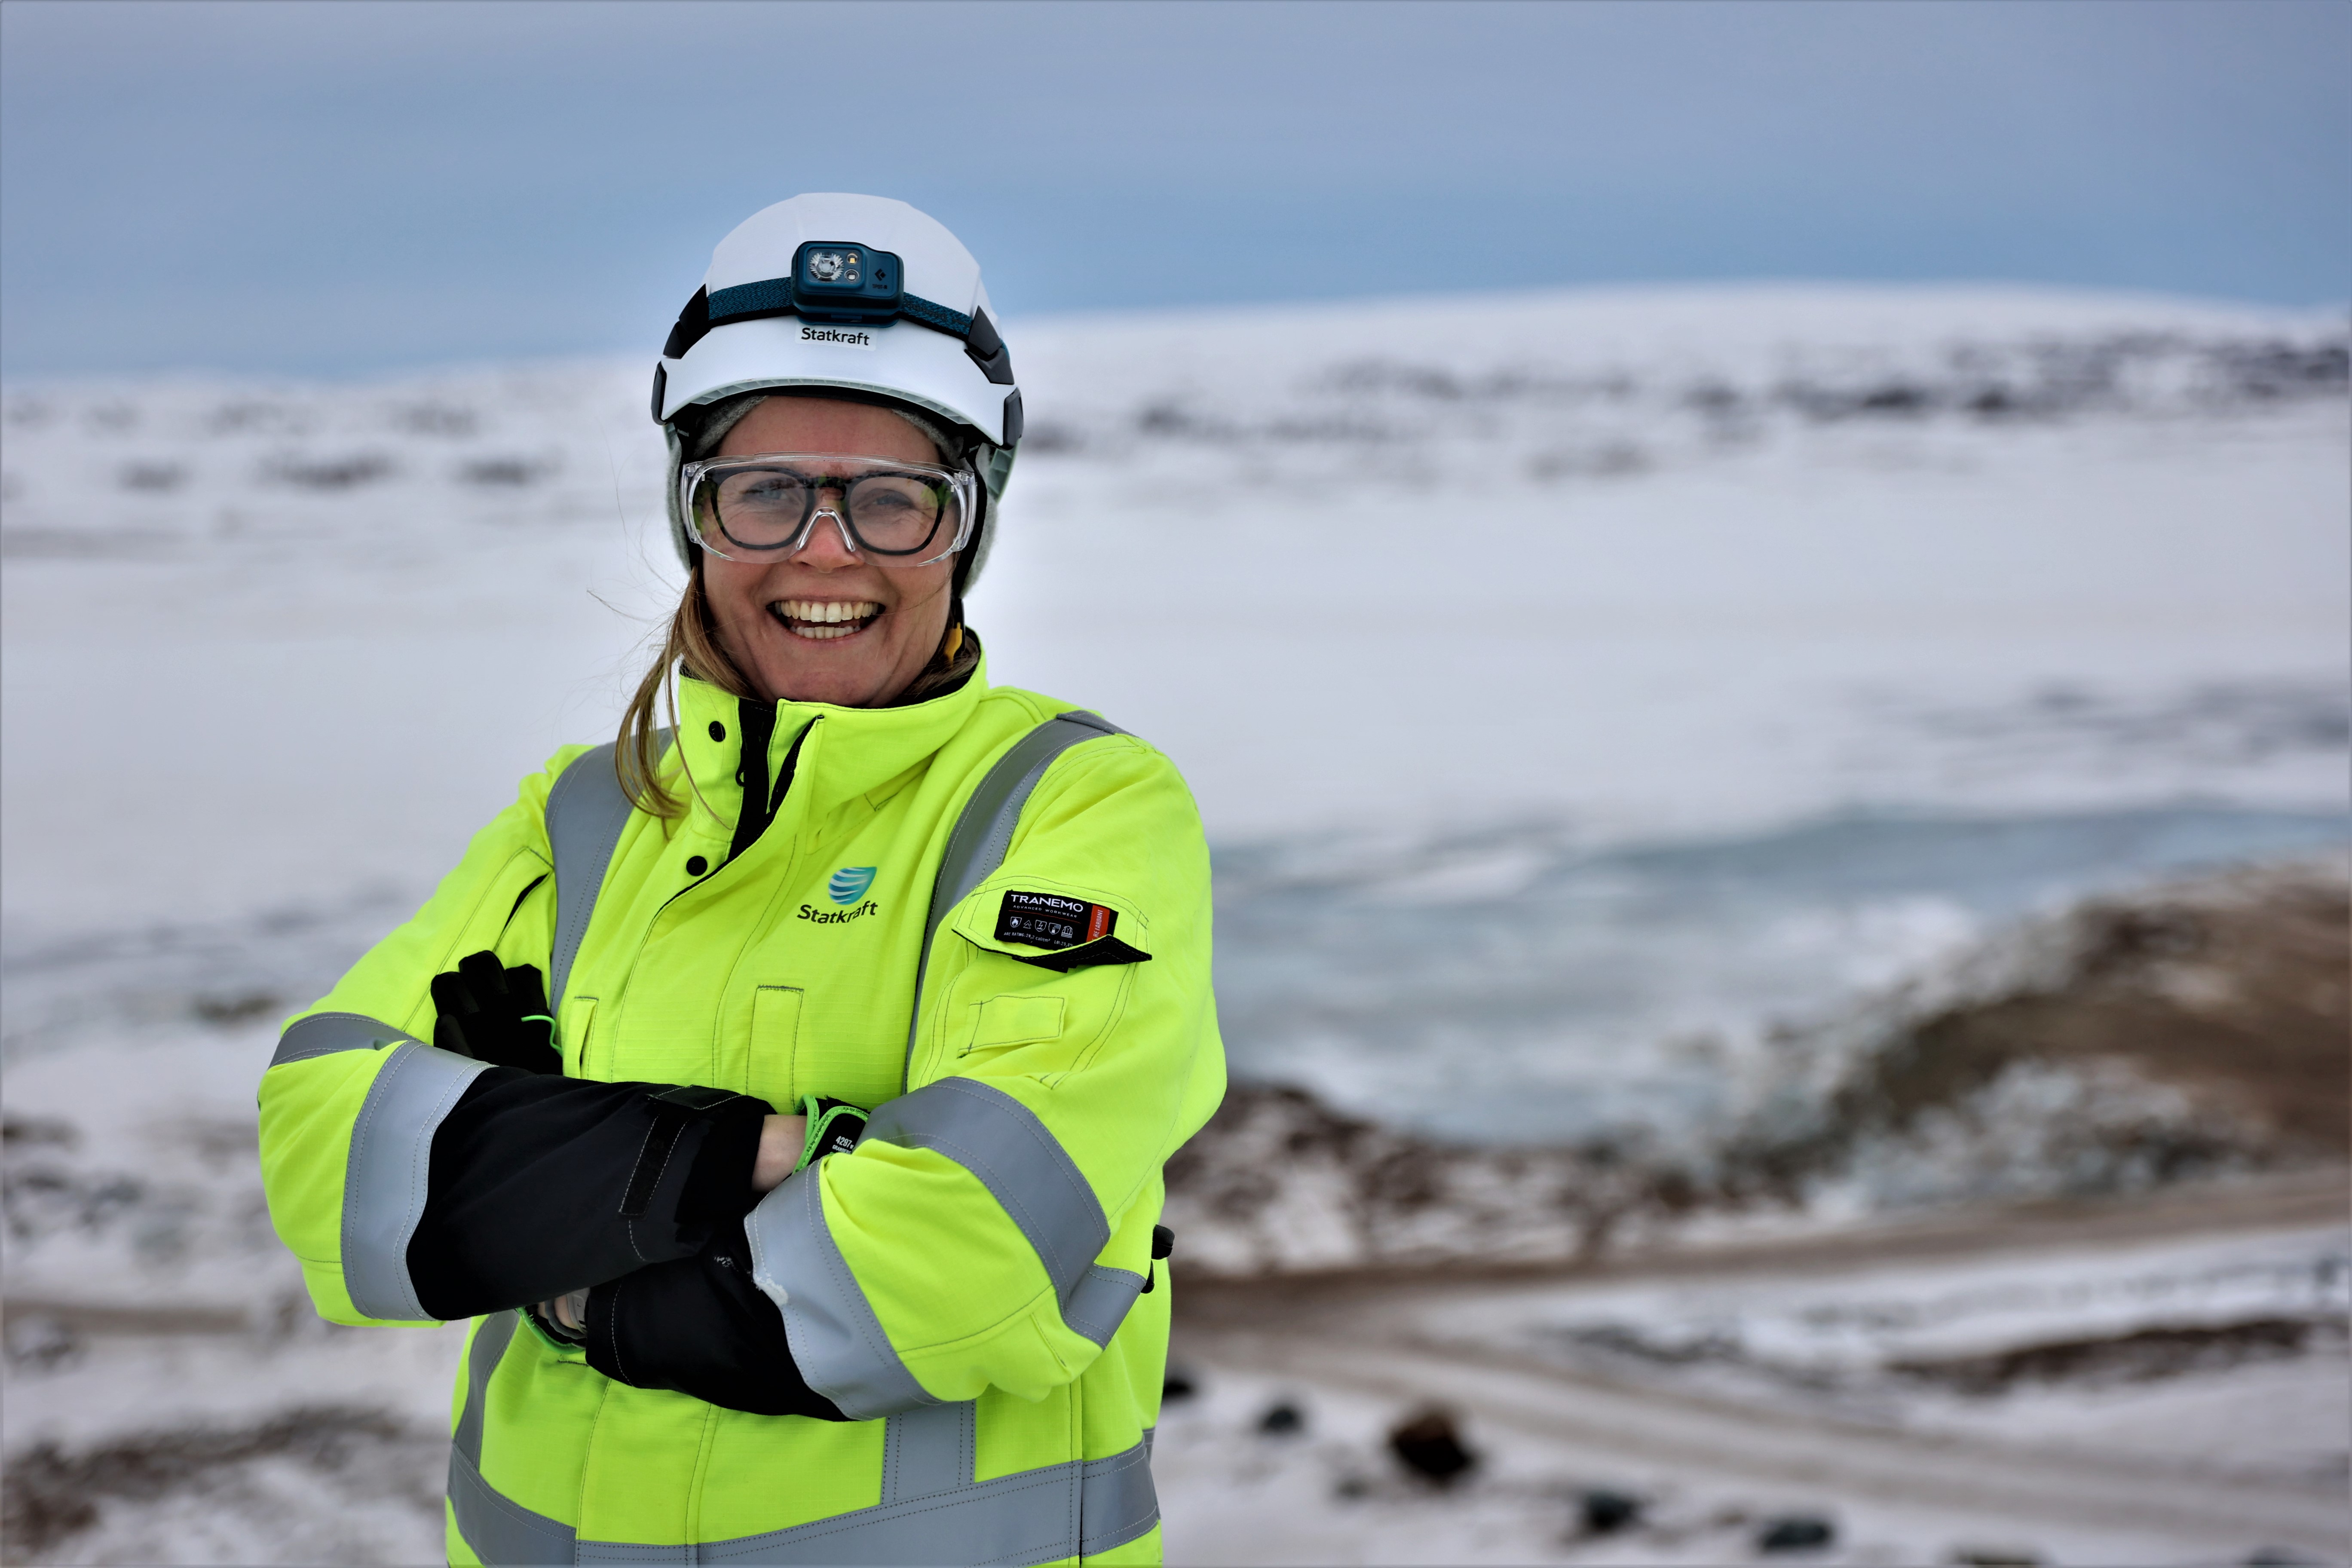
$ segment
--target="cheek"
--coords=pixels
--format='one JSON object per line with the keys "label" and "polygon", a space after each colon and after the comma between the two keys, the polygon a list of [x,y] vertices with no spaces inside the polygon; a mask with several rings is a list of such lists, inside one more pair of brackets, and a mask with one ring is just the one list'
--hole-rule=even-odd
{"label": "cheek", "polygon": [[900,605],[911,620],[923,620],[943,613],[950,601],[950,589],[952,578],[952,565],[927,569],[901,579]]}
{"label": "cheek", "polygon": [[756,613],[759,609],[757,590],[761,574],[713,558],[705,558],[705,592],[714,613],[722,624],[735,624]]}

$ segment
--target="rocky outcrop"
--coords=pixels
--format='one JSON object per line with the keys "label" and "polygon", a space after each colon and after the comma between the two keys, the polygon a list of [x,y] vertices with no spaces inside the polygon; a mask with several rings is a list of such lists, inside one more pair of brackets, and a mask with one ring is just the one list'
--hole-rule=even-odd
{"label": "rocky outcrop", "polygon": [[2344,861],[2245,868],[2101,900],[2011,929],[1955,963],[1863,1002],[1827,1026],[1781,1035],[1739,1112],[1712,1142],[1670,1152],[1628,1138],[1553,1149],[1444,1144],[1336,1110],[1295,1087],[1237,1083],[1213,1121],[1169,1163],[1169,1213],[1188,1272],[1240,1275],[1437,1264],[1590,1259],[1629,1239],[1669,1237],[1700,1216],[1774,1211],[1793,1216],[2127,1192],[2224,1175],[2344,1162],[2352,1094],[2352,907]]}

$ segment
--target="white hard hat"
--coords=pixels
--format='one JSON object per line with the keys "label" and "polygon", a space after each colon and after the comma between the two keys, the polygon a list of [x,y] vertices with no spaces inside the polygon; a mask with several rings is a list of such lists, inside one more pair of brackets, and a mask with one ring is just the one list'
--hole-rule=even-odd
{"label": "white hard hat", "polygon": [[[696,429],[696,411],[749,392],[803,387],[833,388],[907,405],[970,437],[970,461],[993,500],[1002,494],[1022,432],[1022,405],[1008,352],[991,318],[977,261],[943,225],[902,201],[860,195],[814,194],[795,196],[756,213],[718,244],[703,285],[682,310],[654,374],[652,415],[669,435],[669,516],[680,561],[691,563],[692,547],[677,491],[678,472]],[[987,542],[986,507],[959,581],[974,575]]]}

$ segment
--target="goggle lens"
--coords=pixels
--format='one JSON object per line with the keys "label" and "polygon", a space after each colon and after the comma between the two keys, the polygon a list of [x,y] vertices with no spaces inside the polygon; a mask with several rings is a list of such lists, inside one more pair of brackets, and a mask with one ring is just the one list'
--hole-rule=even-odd
{"label": "goggle lens", "polygon": [[926,555],[935,561],[963,543],[967,483],[961,475],[901,464],[844,470],[837,460],[824,463],[824,472],[801,468],[791,458],[753,458],[689,467],[689,515],[705,546],[730,559],[766,560],[798,547],[820,511],[836,517],[852,549],[898,561]]}

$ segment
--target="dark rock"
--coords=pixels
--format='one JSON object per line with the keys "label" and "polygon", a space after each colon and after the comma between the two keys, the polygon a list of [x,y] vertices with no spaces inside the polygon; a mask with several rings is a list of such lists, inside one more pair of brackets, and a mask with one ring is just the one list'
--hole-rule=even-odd
{"label": "dark rock", "polygon": [[1278,1402],[1263,1412],[1258,1423],[1258,1431],[1268,1435],[1284,1436],[1297,1434],[1304,1429],[1305,1418],[1297,1406],[1288,1402]]}
{"label": "dark rock", "polygon": [[299,488],[320,491],[344,490],[382,479],[392,472],[393,466],[388,458],[373,452],[336,456],[284,458],[274,465],[273,477],[282,482]]}
{"label": "dark rock", "polygon": [[1775,1517],[1765,1521],[1756,1538],[1756,1548],[1762,1554],[1826,1549],[1834,1542],[1835,1528],[1829,1520],[1815,1515],[1793,1514]]}
{"label": "dark rock", "polygon": [[1585,1490],[1579,1501],[1583,1532],[1589,1535],[1608,1535],[1637,1523],[1643,1510],[1643,1500],[1631,1495],[1604,1489]]}
{"label": "dark rock", "polygon": [[1447,1486],[1476,1465],[1478,1457],[1464,1446],[1452,1414],[1433,1406],[1416,1412],[1391,1430],[1388,1446],[1406,1468],[1440,1486]]}

